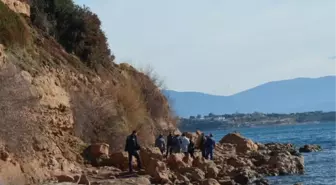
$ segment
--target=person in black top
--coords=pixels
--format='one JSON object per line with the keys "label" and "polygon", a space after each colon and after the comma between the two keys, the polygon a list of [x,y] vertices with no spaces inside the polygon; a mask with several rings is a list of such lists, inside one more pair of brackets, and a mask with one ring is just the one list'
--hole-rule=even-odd
{"label": "person in black top", "polygon": [[193,158],[195,158],[194,155],[195,146],[193,141],[192,140],[191,138],[190,141],[190,142],[188,146],[188,151],[189,155]]}
{"label": "person in black top", "polygon": [[206,138],[204,133],[202,133],[201,138],[199,145],[199,147],[202,153],[202,157],[205,158],[206,156],[206,150],[205,146]]}
{"label": "person in black top", "polygon": [[137,135],[136,137],[137,132],[135,131],[133,131],[131,135],[128,136],[126,140],[125,151],[129,152],[128,153],[129,163],[129,172],[132,172],[132,157],[134,156],[136,158],[138,167],[140,169],[142,169],[142,167],[140,159],[138,152],[139,149],[140,151],[140,147],[137,140]]}
{"label": "person in black top", "polygon": [[168,157],[168,151],[171,156],[173,149],[173,137],[171,131],[167,137],[167,146],[166,157]]}

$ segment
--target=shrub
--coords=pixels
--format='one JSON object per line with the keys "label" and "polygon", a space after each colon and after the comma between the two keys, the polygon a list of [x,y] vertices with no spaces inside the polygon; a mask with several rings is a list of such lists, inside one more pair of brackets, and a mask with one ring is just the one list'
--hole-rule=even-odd
{"label": "shrub", "polygon": [[31,0],[31,19],[33,24],[55,38],[66,50],[67,52],[76,54],[87,66],[95,68],[100,65],[106,66],[107,65],[114,60],[114,57],[109,49],[107,42],[107,38],[101,28],[101,22],[96,14],[92,13],[88,7],[82,7],[74,4],[72,0]]}
{"label": "shrub", "polygon": [[0,3],[0,43],[4,44],[5,46],[10,47],[17,45],[21,46],[25,46],[29,42],[30,36],[28,28],[25,24],[21,16],[8,8],[1,0]]}

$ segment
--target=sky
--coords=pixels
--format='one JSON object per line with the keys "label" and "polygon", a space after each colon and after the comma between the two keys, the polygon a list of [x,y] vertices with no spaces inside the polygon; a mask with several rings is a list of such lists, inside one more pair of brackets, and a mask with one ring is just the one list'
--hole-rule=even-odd
{"label": "sky", "polygon": [[335,0],[256,0],[252,1],[240,0],[141,0],[73,0],[78,4],[87,6],[98,15],[102,22],[102,27],[107,36],[110,48],[116,57],[116,63],[127,62],[139,68],[145,68],[150,65],[165,83],[166,88],[179,91],[194,91],[220,95],[230,95],[259,85],[267,82],[300,77],[318,77],[336,74],[335,33]]}

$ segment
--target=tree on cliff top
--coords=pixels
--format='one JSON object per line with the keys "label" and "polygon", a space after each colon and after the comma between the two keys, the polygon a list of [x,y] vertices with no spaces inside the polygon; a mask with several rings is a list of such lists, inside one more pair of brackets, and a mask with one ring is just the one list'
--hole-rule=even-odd
{"label": "tree on cliff top", "polygon": [[95,68],[100,65],[107,66],[114,60],[114,56],[112,55],[107,42],[107,38],[101,28],[101,23],[97,15],[91,12],[88,7],[82,7],[74,4],[73,0],[31,0],[31,22],[37,27],[52,36],[65,48],[68,53],[73,53],[79,57],[87,66]]}

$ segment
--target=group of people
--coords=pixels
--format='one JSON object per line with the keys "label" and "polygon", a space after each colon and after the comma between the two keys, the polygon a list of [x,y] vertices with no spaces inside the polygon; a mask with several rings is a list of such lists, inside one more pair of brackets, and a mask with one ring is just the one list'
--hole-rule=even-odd
{"label": "group of people", "polygon": [[[184,132],[181,136],[179,134],[173,135],[170,132],[166,141],[161,133],[155,141],[155,147],[159,148],[162,154],[167,157],[175,153],[183,153],[187,156],[194,158],[195,146],[195,142],[189,139]],[[125,149],[128,153],[129,163],[129,171],[132,172],[132,158],[135,157],[137,161],[139,169],[142,169],[142,166],[139,155],[137,151],[140,150],[140,146],[137,140],[136,131],[133,131],[132,134],[127,137],[126,142]],[[198,147],[201,151],[203,157],[207,159],[213,160],[213,153],[215,146],[215,141],[212,134],[207,135],[206,137],[204,133],[202,133],[199,143]]]}

